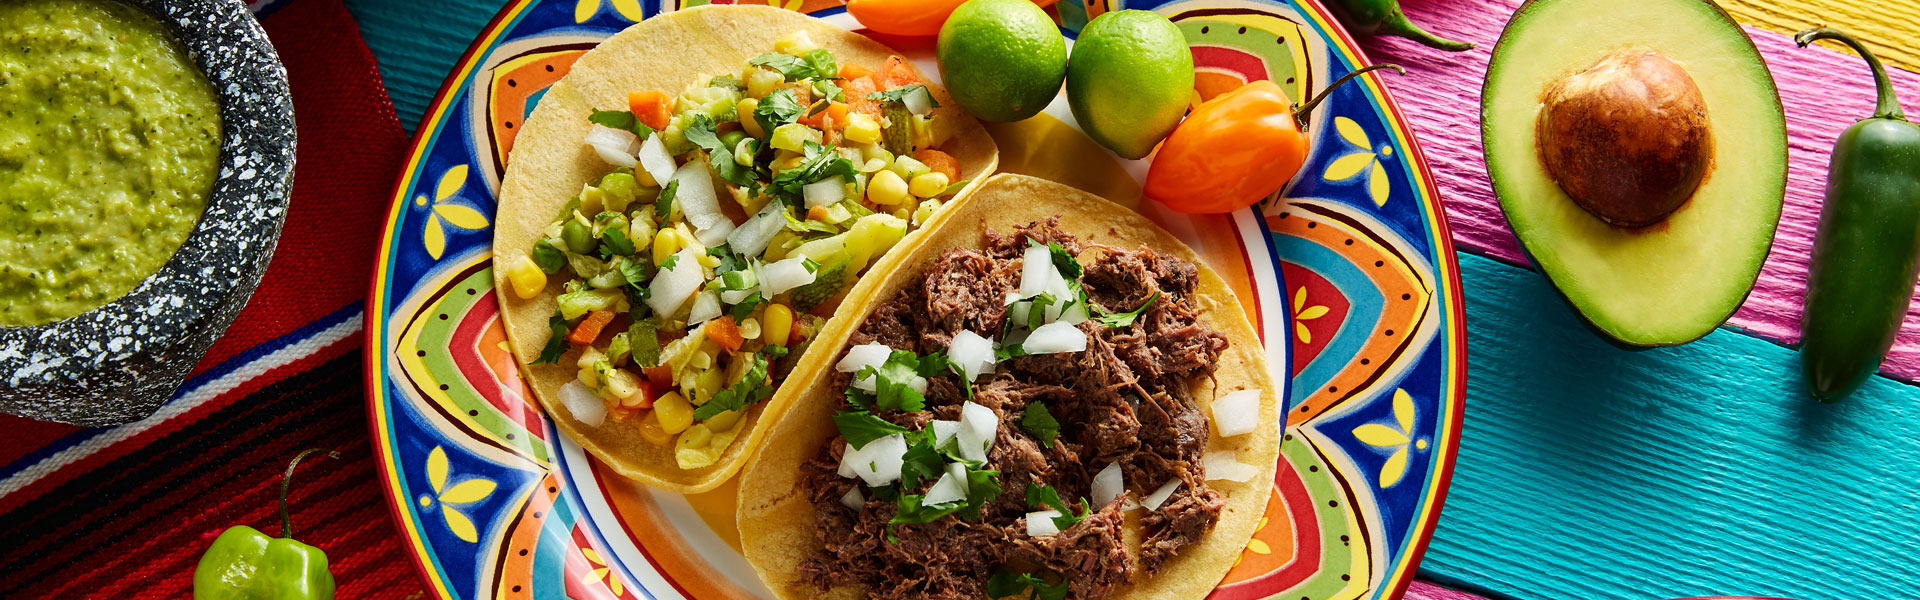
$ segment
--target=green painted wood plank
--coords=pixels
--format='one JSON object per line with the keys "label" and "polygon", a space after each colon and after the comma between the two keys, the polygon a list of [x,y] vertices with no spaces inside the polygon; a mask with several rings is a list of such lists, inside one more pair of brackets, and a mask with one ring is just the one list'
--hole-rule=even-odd
{"label": "green painted wood plank", "polygon": [[463,0],[428,2],[384,0],[345,0],[345,4],[360,25],[362,35],[375,56],[402,125],[410,133],[416,130],[435,93],[471,43],[505,4],[507,0]]}
{"label": "green painted wood plank", "polygon": [[1639,352],[1617,350],[1586,330],[1540,274],[1474,255],[1460,254],[1470,335],[1467,415],[1454,480],[1424,570],[1521,598],[1642,599],[1714,594],[1778,595],[1823,600],[1914,597],[1910,587],[1920,579],[1920,422],[1920,389],[1877,377],[1846,403],[1825,406],[1804,398],[1796,351],[1724,329],[1688,346]]}

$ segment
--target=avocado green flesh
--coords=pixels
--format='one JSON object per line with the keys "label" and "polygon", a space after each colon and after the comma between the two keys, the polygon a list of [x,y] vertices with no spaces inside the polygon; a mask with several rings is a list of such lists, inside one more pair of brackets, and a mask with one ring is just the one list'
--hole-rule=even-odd
{"label": "avocado green flesh", "polygon": [[126,295],[169,260],[195,228],[207,204],[217,172],[221,139],[219,105],[214,90],[161,23],[128,5],[102,0],[0,0],[0,326],[35,325],[74,316]]}
{"label": "avocado green flesh", "polygon": [[[1785,126],[1776,88],[1764,62],[1744,32],[1713,5],[1696,0],[1534,0],[1517,12],[1494,51],[1483,95],[1483,144],[1494,188],[1507,220],[1532,259],[1583,317],[1606,334],[1628,344],[1653,346],[1683,343],[1701,337],[1726,320],[1746,298],[1767,255],[1782,205],[1787,160]],[[1544,92],[1558,79],[1591,66],[1609,53],[1636,48],[1653,49],[1686,68],[1705,99],[1715,152],[1713,166],[1691,199],[1662,223],[1635,231],[1615,228],[1590,215],[1573,202],[1548,175],[1537,153],[1536,122]]]}

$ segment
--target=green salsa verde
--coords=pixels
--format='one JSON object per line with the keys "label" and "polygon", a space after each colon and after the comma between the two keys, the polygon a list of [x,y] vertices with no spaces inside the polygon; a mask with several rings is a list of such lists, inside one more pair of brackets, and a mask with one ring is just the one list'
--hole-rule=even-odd
{"label": "green salsa verde", "polygon": [[125,296],[176,254],[203,215],[217,174],[222,132],[218,100],[212,87],[164,25],[135,7],[108,0],[0,0],[0,326],[36,325],[74,316]]}

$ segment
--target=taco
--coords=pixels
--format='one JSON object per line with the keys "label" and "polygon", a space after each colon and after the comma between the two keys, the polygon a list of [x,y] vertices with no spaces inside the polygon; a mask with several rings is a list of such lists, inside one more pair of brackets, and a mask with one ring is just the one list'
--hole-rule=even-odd
{"label": "taco", "polygon": [[821,368],[742,472],[737,517],[745,557],[780,598],[1000,598],[1198,598],[1236,563],[1266,506],[1278,451],[1277,391],[1256,333],[1227,285],[1176,238],[1132,211],[1066,186],[1017,175],[996,175],[962,201],[912,250],[889,257],[890,275],[830,333],[832,368]]}
{"label": "taco", "polygon": [[708,6],[646,19],[586,52],[545,95],[518,135],[499,196],[494,265],[507,334],[534,392],[559,429],[620,474],[651,485],[683,492],[708,491],[732,476],[764,430],[759,424],[797,392],[782,382],[809,373],[814,339],[871,266],[894,245],[909,245],[917,229],[938,223],[948,201],[996,167],[997,150],[987,132],[910,64],[877,42],[791,11],[762,6]]}

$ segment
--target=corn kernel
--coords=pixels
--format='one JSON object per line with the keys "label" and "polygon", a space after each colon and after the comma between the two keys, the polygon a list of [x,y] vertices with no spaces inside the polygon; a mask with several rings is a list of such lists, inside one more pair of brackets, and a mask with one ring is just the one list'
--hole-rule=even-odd
{"label": "corn kernel", "polygon": [[665,430],[657,415],[657,411],[651,411],[640,421],[640,435],[651,444],[664,446],[669,444],[673,441],[672,434]]}
{"label": "corn kernel", "polygon": [[786,346],[793,323],[793,314],[790,308],[783,304],[775,303],[769,305],[764,309],[762,329],[768,337],[766,344],[777,346]]}
{"label": "corn kernel", "polygon": [[714,355],[704,350],[700,350],[695,352],[689,359],[688,366],[694,369],[707,369],[712,367],[714,362]]}
{"label": "corn kernel", "polygon": [[643,168],[634,168],[634,177],[639,184],[646,187],[660,187],[661,184],[655,180],[649,172]]}
{"label": "corn kernel", "polygon": [[942,204],[936,199],[929,199],[920,203],[915,212],[912,218],[912,223],[916,226],[924,224]]}
{"label": "corn kernel", "polygon": [[867,194],[867,199],[875,204],[888,205],[899,205],[907,199],[908,191],[908,185],[899,175],[891,171],[880,171],[873,176],[868,185]]}
{"label": "corn kernel", "polygon": [[678,233],[676,229],[663,229],[653,238],[652,253],[652,258],[657,265],[666,261],[680,250],[680,244],[678,238]]}
{"label": "corn kernel", "polygon": [[879,142],[881,138],[881,127],[877,121],[863,114],[854,113],[849,115],[847,125],[843,134],[848,140],[863,144],[871,144]]}
{"label": "corn kernel", "polygon": [[912,195],[922,198],[931,198],[936,197],[947,188],[950,182],[945,174],[936,172],[931,172],[914,177],[911,181],[909,188]]}
{"label": "corn kernel", "polygon": [[702,422],[711,431],[717,431],[722,432],[730,430],[739,422],[743,412],[734,410],[720,412]]}
{"label": "corn kernel", "polygon": [[682,447],[697,449],[706,447],[710,442],[712,438],[712,433],[710,429],[704,426],[698,427],[691,427],[683,433],[681,438],[676,444]]}
{"label": "corn kernel", "polygon": [[776,40],[774,44],[775,51],[780,53],[799,56],[818,47],[804,30],[798,30]]}
{"label": "corn kernel", "polygon": [[678,391],[670,391],[656,399],[652,413],[657,416],[660,426],[666,433],[675,434],[685,430],[691,425],[693,409],[684,397]]}
{"label": "corn kernel", "polygon": [[702,266],[710,269],[718,267],[720,263],[720,258],[709,254],[700,254],[697,260]]}
{"label": "corn kernel", "polygon": [[902,206],[895,209],[888,214],[903,221],[904,221],[910,217],[912,212],[908,206]]}
{"label": "corn kernel", "polygon": [[645,400],[645,396],[639,393],[639,379],[629,371],[617,368],[606,371],[607,389],[615,398],[619,399],[622,406],[628,408],[636,408]]}
{"label": "corn kernel", "polygon": [[758,339],[761,333],[761,326],[760,321],[751,317],[748,317],[739,323],[739,327],[740,333],[743,339],[750,340]]}
{"label": "corn kernel", "polygon": [[[744,132],[752,138],[765,138],[764,130],[757,121],[754,116],[759,100],[755,98],[747,98],[736,103],[737,116]],[[763,70],[755,70],[759,72],[766,72]]]}
{"label": "corn kernel", "polygon": [[509,268],[507,273],[510,284],[516,296],[522,299],[530,299],[540,294],[547,285],[547,276],[532,260],[529,256],[522,256],[520,260],[516,262]]}

